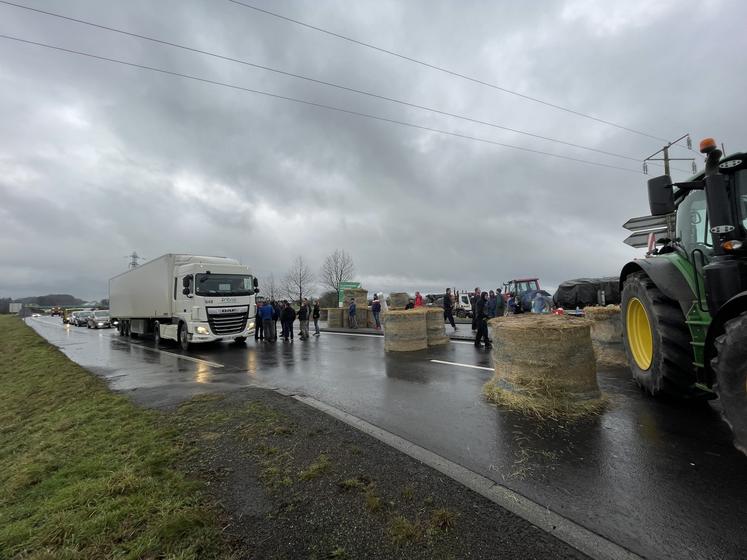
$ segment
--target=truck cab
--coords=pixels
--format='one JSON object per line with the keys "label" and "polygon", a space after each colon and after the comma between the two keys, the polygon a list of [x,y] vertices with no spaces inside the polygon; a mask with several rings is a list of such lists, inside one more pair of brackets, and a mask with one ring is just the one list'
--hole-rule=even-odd
{"label": "truck cab", "polygon": [[[175,267],[174,286],[174,316],[187,326],[187,334],[190,342],[206,342],[225,337],[242,338],[254,333],[255,299],[255,280],[242,265],[201,263],[186,264]],[[178,334],[171,325],[164,325],[161,337],[178,340]]]}

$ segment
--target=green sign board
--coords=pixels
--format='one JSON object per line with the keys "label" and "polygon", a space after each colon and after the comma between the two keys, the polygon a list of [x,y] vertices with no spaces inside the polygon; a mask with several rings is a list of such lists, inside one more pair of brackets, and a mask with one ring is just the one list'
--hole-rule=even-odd
{"label": "green sign board", "polygon": [[344,290],[347,289],[360,288],[360,282],[342,282],[339,284],[338,299],[338,303],[341,308],[343,305],[344,295]]}

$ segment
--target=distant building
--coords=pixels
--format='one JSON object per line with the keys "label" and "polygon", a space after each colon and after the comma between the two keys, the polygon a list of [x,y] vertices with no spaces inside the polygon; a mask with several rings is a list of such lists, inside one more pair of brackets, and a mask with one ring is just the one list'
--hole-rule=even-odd
{"label": "distant building", "polygon": [[12,301],[9,305],[9,313],[16,314],[20,312],[23,307],[24,303],[12,303]]}

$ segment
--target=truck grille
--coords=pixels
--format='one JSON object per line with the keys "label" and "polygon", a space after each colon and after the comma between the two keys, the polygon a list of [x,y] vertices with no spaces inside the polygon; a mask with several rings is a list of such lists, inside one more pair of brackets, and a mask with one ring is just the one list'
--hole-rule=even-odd
{"label": "truck grille", "polygon": [[219,335],[227,335],[240,333],[245,329],[247,321],[247,313],[231,313],[233,314],[209,315],[208,318],[209,326],[214,334]]}

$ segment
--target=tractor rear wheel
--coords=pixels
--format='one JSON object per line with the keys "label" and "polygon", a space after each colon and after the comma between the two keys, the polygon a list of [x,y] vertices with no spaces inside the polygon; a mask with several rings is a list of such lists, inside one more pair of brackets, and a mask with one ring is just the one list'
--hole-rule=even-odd
{"label": "tractor rear wheel", "polygon": [[732,429],[735,447],[747,454],[747,312],[725,323],[725,333],[715,339],[716,357],[711,360],[711,365],[716,378],[716,392],[718,393],[725,419]]}
{"label": "tractor rear wheel", "polygon": [[666,394],[679,397],[693,397],[696,378],[692,351],[690,343],[691,337],[681,310],[676,302],[664,296],[649,277],[642,272],[637,272],[627,277],[622,291],[621,314],[623,325],[623,341],[627,357],[635,382],[653,395]]}

